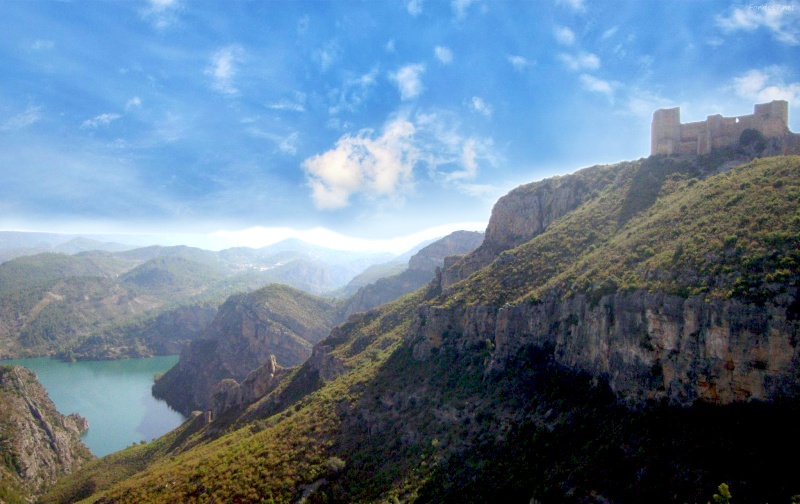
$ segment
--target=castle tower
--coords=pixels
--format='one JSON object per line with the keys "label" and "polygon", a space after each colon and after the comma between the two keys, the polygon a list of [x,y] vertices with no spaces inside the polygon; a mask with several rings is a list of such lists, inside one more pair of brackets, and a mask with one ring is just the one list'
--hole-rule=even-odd
{"label": "castle tower", "polygon": [[680,107],[666,109],[659,109],[654,112],[651,127],[651,155],[658,154],[663,154],[670,155],[675,153],[677,144],[680,142]]}

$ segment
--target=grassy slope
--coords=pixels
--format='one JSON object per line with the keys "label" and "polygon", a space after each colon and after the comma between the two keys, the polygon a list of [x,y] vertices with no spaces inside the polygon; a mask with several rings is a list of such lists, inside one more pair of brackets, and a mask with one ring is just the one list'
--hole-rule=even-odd
{"label": "grassy slope", "polygon": [[[721,480],[739,482],[733,496],[784,498],[800,491],[777,455],[797,451],[798,426],[784,421],[796,414],[796,407],[755,411],[758,405],[726,410],[680,412],[657,409],[634,415],[617,407],[604,389],[555,367],[540,356],[529,356],[506,374],[487,380],[482,374],[488,347],[466,356],[441,354],[417,363],[402,340],[419,302],[496,304],[534,299],[553,287],[565,296],[581,291],[599,295],[619,289],[642,288],[762,301],[797,282],[800,158],[768,158],[706,180],[692,180],[696,167],[658,158],[636,162],[593,199],[555,223],[545,233],[512,251],[443,296],[429,288],[347,322],[326,341],[350,371],[325,385],[306,365],[240,419],[220,420],[185,443],[194,447],[171,458],[163,457],[148,468],[106,490],[109,480],[95,487],[114,502],[294,502],[300,495],[297,487],[325,478],[329,481],[311,495],[310,502],[382,502],[398,499],[426,502],[483,502],[500,497],[525,503],[533,496],[550,501],[596,501],[598,494],[626,501],[706,499]],[[769,440],[748,442],[744,433],[768,433]],[[66,487],[77,485],[82,472],[61,483]],[[212,429],[231,429],[216,440]],[[334,457],[346,462],[342,472]]]}
{"label": "grassy slope", "polygon": [[[253,404],[244,418],[256,416],[257,420],[238,425],[234,419],[221,419],[183,442],[192,450],[161,458],[157,452],[152,453],[158,460],[141,473],[129,475],[139,469],[140,447],[132,448],[111,456],[115,459],[106,463],[104,459],[63,480],[42,502],[65,502],[64,497],[76,494],[78,488],[95,488],[100,491],[117,482],[113,488],[103,493],[114,502],[225,502],[291,502],[296,496],[297,485],[311,483],[338,470],[331,460],[341,421],[338,412],[351,407],[379,371],[381,366],[398,347],[414,308],[421,300],[418,295],[404,297],[377,313],[350,320],[344,338],[330,343],[337,345],[334,353],[351,371],[325,386],[307,365],[300,368],[275,391],[259,403]],[[209,442],[205,437],[217,437],[220,429],[230,431]]]}
{"label": "grassy slope", "polygon": [[[524,245],[504,253],[496,262],[455,287],[444,303],[499,304],[539,299],[545,292],[555,289],[566,296],[579,292],[600,295],[622,289],[644,289],[680,295],[707,295],[720,298],[735,297],[758,301],[773,297],[788,286],[796,286],[800,269],[800,210],[800,157],[777,157],[754,161],[723,174],[699,181],[691,177],[692,167],[664,158],[652,158],[632,164],[615,185],[610,185],[598,196],[550,226],[547,231]],[[657,199],[651,205],[636,182],[649,170],[659,170],[665,174]],[[646,201],[635,203],[629,201],[638,198]]]}

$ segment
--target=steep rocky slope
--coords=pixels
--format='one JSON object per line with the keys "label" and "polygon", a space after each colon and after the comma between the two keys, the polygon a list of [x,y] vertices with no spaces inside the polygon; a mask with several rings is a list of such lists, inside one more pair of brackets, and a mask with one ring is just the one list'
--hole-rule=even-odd
{"label": "steep rocky slope", "polygon": [[0,366],[0,466],[0,501],[10,503],[21,503],[34,496],[55,482],[58,478],[75,470],[83,463],[94,458],[78,437],[88,428],[87,421],[75,414],[65,416],[59,413],[43,388],[38,382],[34,373],[20,366]]}
{"label": "steep rocky slope", "polygon": [[[425,288],[379,308],[350,317],[314,347],[311,357],[299,368],[284,370],[266,366],[265,397],[234,404],[223,414],[152,459],[144,470],[124,479],[105,480],[88,474],[67,478],[49,503],[90,480],[109,502],[237,501],[314,502],[704,502],[725,481],[739,502],[787,501],[800,492],[794,468],[782,458],[800,450],[800,383],[798,337],[800,322],[800,157],[774,157],[732,168],[739,158],[719,155],[701,158],[653,158],[580,172],[576,178],[598,182],[583,189],[565,177],[558,184],[584,194],[570,211],[536,205],[534,224],[501,224],[481,248],[454,263]],[[511,197],[497,203],[494,214],[522,221],[527,213],[506,208],[517,200]],[[547,200],[561,208],[564,197]],[[537,191],[542,184],[519,189]]]}
{"label": "steep rocky slope", "polygon": [[152,391],[157,397],[165,399],[172,407],[187,414],[196,409],[210,408],[216,385],[227,378],[241,382],[254,370],[269,362],[272,355],[282,367],[294,366],[301,363],[310,356],[312,346],[326,336],[338,318],[336,307],[332,302],[283,285],[273,284],[252,293],[232,296],[221,306],[217,315],[202,336],[184,349],[178,363],[156,381]]}

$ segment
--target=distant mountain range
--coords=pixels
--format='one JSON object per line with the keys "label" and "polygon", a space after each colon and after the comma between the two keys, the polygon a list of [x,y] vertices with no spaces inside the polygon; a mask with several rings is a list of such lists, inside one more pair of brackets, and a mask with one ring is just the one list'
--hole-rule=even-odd
{"label": "distant mountain range", "polygon": [[[214,317],[218,306],[231,294],[253,291],[269,284],[283,284],[315,295],[340,296],[356,288],[348,283],[376,263],[385,263],[391,256],[387,254],[345,252],[311,245],[298,240],[287,240],[261,249],[239,247],[216,252],[184,246],[153,246],[124,250],[89,250],[70,254],[51,252],[23,255],[0,265],[0,359],[26,356],[55,355],[64,359],[109,359],[178,353],[186,343],[199,337]],[[42,234],[5,233],[6,243],[48,245],[52,248],[75,249],[103,244],[82,239]],[[434,272],[429,271],[421,280],[393,292],[397,295],[414,290],[429,280]],[[388,299],[383,295],[380,301],[359,301],[360,309],[366,309]],[[369,276],[390,275],[405,268],[390,269]],[[121,247],[106,243],[106,249]],[[410,252],[397,257],[408,257]]]}

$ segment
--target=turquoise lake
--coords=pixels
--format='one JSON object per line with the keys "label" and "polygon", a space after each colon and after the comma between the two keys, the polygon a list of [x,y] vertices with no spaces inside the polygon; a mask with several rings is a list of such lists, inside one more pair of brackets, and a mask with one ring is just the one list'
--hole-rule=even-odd
{"label": "turquoise lake", "polygon": [[35,372],[61,414],[78,413],[89,421],[89,430],[81,439],[97,457],[101,457],[143,440],[148,441],[161,436],[181,424],[185,418],[162,401],[156,399],[150,394],[155,374],[164,372],[178,362],[178,355],[152,358],[111,361],[85,361],[68,363],[46,358],[37,358],[0,361],[0,364],[22,365]]}

